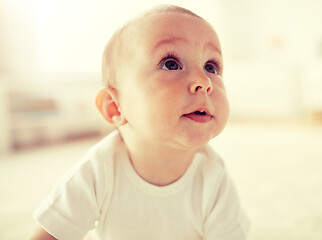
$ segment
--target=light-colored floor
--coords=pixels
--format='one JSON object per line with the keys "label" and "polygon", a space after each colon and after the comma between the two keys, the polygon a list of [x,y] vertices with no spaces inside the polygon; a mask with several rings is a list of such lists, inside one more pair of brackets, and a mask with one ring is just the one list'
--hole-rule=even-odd
{"label": "light-colored floor", "polygon": [[[322,240],[322,127],[251,124],[229,124],[222,134],[211,143],[224,159],[239,192],[242,203],[252,222],[252,227],[249,240]],[[32,212],[57,181],[64,173],[96,140],[90,140],[37,150],[31,150],[0,158],[0,240],[16,240],[25,239],[35,224],[32,218]]]}

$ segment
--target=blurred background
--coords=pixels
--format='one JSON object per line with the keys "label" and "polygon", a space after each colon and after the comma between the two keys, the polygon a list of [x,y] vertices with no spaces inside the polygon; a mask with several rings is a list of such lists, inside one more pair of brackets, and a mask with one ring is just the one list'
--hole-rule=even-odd
{"label": "blurred background", "polygon": [[252,222],[252,227],[249,239],[277,240],[298,239],[322,239],[322,26],[322,1],[318,0],[223,0],[175,1],[121,0],[112,2],[104,0],[0,0],[0,239],[13,240],[25,238],[35,225],[31,215],[33,211],[67,169],[92,145],[113,129],[103,121],[94,105],[95,94],[101,85],[101,55],[106,43],[114,31],[139,12],[159,4],[169,3],[188,8],[208,20],[216,29],[222,44],[224,60],[224,78],[231,105],[231,118],[226,130],[211,143],[224,159],[238,189],[242,203]]}

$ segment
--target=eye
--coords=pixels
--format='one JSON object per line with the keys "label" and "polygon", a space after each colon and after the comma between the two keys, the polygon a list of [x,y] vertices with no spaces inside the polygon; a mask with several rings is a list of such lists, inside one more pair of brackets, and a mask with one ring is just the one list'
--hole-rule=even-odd
{"label": "eye", "polygon": [[216,66],[218,65],[212,62],[207,62],[204,67],[204,70],[210,73],[218,74],[217,69],[218,67]]}
{"label": "eye", "polygon": [[160,64],[160,68],[166,70],[181,70],[182,68],[179,63],[179,60],[175,57],[171,55],[168,56],[161,60]]}
{"label": "eye", "polygon": [[165,61],[162,65],[162,69],[171,70],[180,70],[181,68],[177,62],[173,60],[169,60]]}

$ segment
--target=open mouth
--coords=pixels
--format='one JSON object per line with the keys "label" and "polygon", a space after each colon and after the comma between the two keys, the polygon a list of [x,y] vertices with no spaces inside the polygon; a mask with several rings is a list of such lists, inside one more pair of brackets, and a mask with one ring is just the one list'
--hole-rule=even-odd
{"label": "open mouth", "polygon": [[204,111],[196,111],[191,114],[203,115],[207,115],[208,114]]}
{"label": "open mouth", "polygon": [[207,112],[203,110],[201,111],[198,110],[187,114],[185,114],[183,116],[188,118],[196,122],[204,123],[209,121],[211,120],[213,116],[208,113]]}

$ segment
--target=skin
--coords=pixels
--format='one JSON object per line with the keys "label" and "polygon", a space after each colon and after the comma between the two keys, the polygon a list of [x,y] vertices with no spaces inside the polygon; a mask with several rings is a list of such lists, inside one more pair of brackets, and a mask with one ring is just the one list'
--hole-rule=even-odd
{"label": "skin", "polygon": [[[30,240],[58,240],[55,238],[47,232],[40,226],[36,226],[38,227],[34,230],[33,235],[28,238]],[[91,236],[88,233],[84,238],[83,240],[92,240]]]}
{"label": "skin", "polygon": [[56,240],[56,238],[55,238],[46,231],[40,226],[37,226],[35,230],[33,232],[32,236],[29,237],[28,240]]}
{"label": "skin", "polygon": [[[229,107],[222,78],[222,60],[220,44],[216,34],[212,27],[204,20],[187,14],[169,12],[150,15],[138,21],[135,26],[135,30],[130,31],[132,48],[127,51],[127,57],[123,55],[123,64],[121,64],[117,91],[114,101],[123,122],[117,121],[111,122],[118,127],[127,146],[132,163],[138,174],[147,181],[156,185],[167,185],[181,177],[189,166],[194,154],[198,149],[220,133],[226,125],[229,113]],[[187,114],[198,110],[208,112],[207,116],[196,121],[196,116],[189,118]],[[215,67],[216,73],[210,72],[206,66]],[[170,54],[174,54],[176,59],[171,58],[164,60]],[[172,65],[175,69],[169,70],[166,66]],[[211,65],[210,61],[215,62],[216,65]]]}

